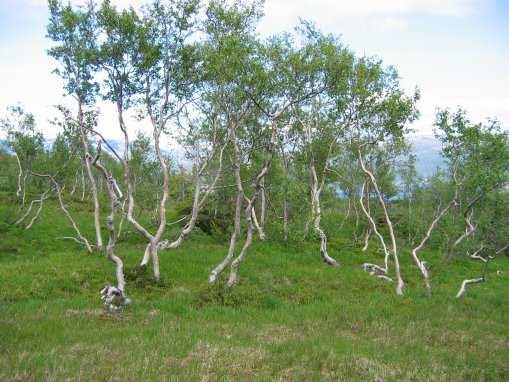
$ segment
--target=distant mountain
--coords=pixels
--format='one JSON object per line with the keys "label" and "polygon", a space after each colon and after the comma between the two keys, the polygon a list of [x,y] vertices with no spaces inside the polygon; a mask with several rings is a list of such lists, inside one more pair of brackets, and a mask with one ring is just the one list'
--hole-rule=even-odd
{"label": "distant mountain", "polygon": [[422,177],[428,177],[434,174],[438,168],[445,168],[445,162],[440,153],[441,149],[441,143],[434,136],[426,135],[414,135],[408,137],[408,139],[416,156],[416,165],[417,173]]}
{"label": "distant mountain", "polygon": [[7,152],[5,153],[10,153],[10,150],[7,144],[6,140],[2,139],[0,139],[0,151]]}
{"label": "distant mountain", "polygon": [[[408,137],[408,141],[411,143],[413,151],[416,156],[416,168],[420,177],[428,177],[434,174],[437,168],[442,168],[445,166],[445,162],[440,153],[441,144],[434,136],[426,135],[413,135]],[[186,167],[190,166],[189,160],[185,158],[183,150],[179,147],[174,147],[172,148],[163,149],[163,152],[170,155],[173,159],[179,163],[182,163]],[[116,150],[123,153],[123,142],[120,140],[112,139],[108,139],[108,143]],[[10,153],[10,151],[5,140],[0,139],[0,150]],[[48,139],[45,144],[48,149],[53,143],[54,139]]]}

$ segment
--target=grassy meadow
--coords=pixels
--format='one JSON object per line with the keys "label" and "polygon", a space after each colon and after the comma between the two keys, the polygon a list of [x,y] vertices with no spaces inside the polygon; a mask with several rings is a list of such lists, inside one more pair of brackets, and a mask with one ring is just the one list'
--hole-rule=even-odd
{"label": "grassy meadow", "polygon": [[[479,276],[482,264],[458,258],[445,265],[442,254],[428,250],[423,253],[431,265],[434,296],[426,298],[421,280],[406,248],[401,251],[403,275],[407,285],[405,297],[396,296],[393,285],[371,277],[361,269],[362,262],[382,260],[374,239],[366,254],[352,244],[351,236],[340,232],[330,232],[330,254],[340,261],[341,267],[332,268],[321,264],[317,243],[284,244],[275,242],[255,243],[241,267],[239,284],[231,290],[224,289],[224,282],[210,287],[207,282],[208,273],[226,253],[227,243],[197,231],[179,249],[160,253],[163,282],[156,284],[150,280],[150,269],[145,272],[136,268],[144,249],[144,242],[135,232],[128,232],[118,244],[116,253],[124,259],[128,278],[126,291],[132,302],[121,315],[105,314],[98,293],[106,282],[114,282],[114,266],[100,253],[89,255],[74,242],[57,238],[73,234],[61,213],[51,203],[46,206],[40,219],[29,232],[10,225],[16,216],[11,201],[4,197],[0,202],[0,381],[135,381],[158,380],[198,381],[261,380],[306,381],[509,381],[509,259],[502,256],[491,263],[487,282],[470,288],[463,300],[454,299],[463,278]],[[92,237],[92,218],[85,210],[74,212],[87,236]]]}

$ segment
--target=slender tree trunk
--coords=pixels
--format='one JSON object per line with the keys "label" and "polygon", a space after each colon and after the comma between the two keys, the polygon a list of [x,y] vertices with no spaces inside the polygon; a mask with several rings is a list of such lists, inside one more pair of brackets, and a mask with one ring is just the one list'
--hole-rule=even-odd
{"label": "slender tree trunk", "polygon": [[39,216],[43,206],[44,200],[48,197],[48,193],[52,190],[51,186],[49,189],[42,193],[40,195],[39,199],[35,199],[31,201],[28,208],[25,212],[14,224],[14,225],[18,225],[22,223],[30,214],[34,205],[39,203],[39,206],[35,214],[29,223],[25,228],[25,230],[26,230],[30,229]]}
{"label": "slender tree trunk", "polygon": [[[269,169],[271,161],[271,151],[269,151],[269,156],[261,170],[256,177],[253,187],[254,190],[251,198],[247,198],[243,189],[240,174],[240,165],[238,172],[236,169],[236,175],[237,187],[246,202],[245,212],[245,216],[247,227],[246,239],[239,255],[231,264],[230,269],[230,275],[227,284],[228,287],[233,287],[236,283],[238,279],[238,269],[245,257],[250,246],[251,246],[253,238],[253,232],[255,228],[253,220],[253,213],[255,202],[261,191],[261,182],[267,173]],[[240,157],[236,141],[234,144],[238,163],[240,164]],[[275,138],[275,128],[273,125],[273,130],[272,143]]]}
{"label": "slender tree trunk", "polygon": [[109,238],[106,248],[106,253],[109,260],[115,264],[115,271],[117,282],[116,290],[114,288],[107,286],[101,291],[107,310],[112,311],[119,311],[122,307],[131,301],[126,297],[125,288],[125,281],[123,269],[123,261],[115,253],[115,248],[117,237],[115,229],[115,211],[120,208],[120,200],[123,196],[115,180],[110,172],[99,162],[99,158],[101,151],[100,145],[98,145],[97,154],[93,161],[88,154],[89,162],[97,168],[102,174],[104,178],[110,200],[111,211],[106,220]]}
{"label": "slender tree trunk", "polygon": [[254,207],[249,200],[245,209],[245,216],[247,223],[247,230],[246,239],[239,255],[231,264],[229,278],[227,284],[228,287],[232,287],[237,283],[238,279],[238,269],[241,263],[244,259],[248,250],[252,243],[253,237],[254,226],[252,218],[253,214],[252,211]]}
{"label": "slender tree trunk", "polygon": [[98,250],[102,250],[103,246],[102,236],[101,232],[100,213],[100,207],[98,193],[95,179],[92,172],[90,160],[90,155],[85,130],[83,113],[82,108],[81,100],[78,100],[78,122],[82,147],[84,151],[85,155],[85,167],[86,171],[89,181],[92,193],[92,197],[94,205],[94,223],[96,239],[96,245]]}
{"label": "slender tree trunk", "polygon": [[369,245],[369,242],[371,234],[371,229],[368,227],[365,232],[364,239],[364,244],[361,250],[364,252],[368,249]]}
{"label": "slender tree trunk", "polygon": [[340,225],[339,226],[339,230],[341,230],[346,222],[347,222],[350,216],[351,210],[351,199],[352,198],[348,197],[348,204],[347,211]]}
{"label": "slender tree trunk", "polygon": [[82,188],[81,199],[79,199],[83,202],[85,198],[86,186],[84,172],[82,167],[81,169],[81,180]]}
{"label": "slender tree trunk", "polygon": [[21,200],[22,194],[22,183],[23,171],[19,157],[15,151],[14,154],[14,155],[17,161],[18,166],[17,189],[16,193],[18,200]]}
{"label": "slender tree trunk", "polygon": [[397,280],[396,293],[403,296],[404,282],[401,276],[399,260],[397,250],[397,244],[392,223],[388,213],[386,205],[375,178],[372,172],[367,169],[364,163],[360,149],[358,149],[358,153],[359,161],[363,171],[370,179],[383,210],[386,223],[388,227],[391,239],[392,245],[392,253],[394,261],[396,276]]}
{"label": "slender tree trunk", "polygon": [[66,216],[77,235],[77,238],[71,237],[67,238],[73,240],[85,246],[88,252],[91,253],[93,252],[92,248],[87,239],[83,236],[78,227],[75,221],[70,213],[67,209],[64,202],[62,195],[62,190],[59,184],[53,176],[45,174],[39,174],[33,173],[34,175],[39,177],[48,178],[53,185],[56,192],[60,207],[64,214]]}
{"label": "slender tree trunk", "polygon": [[44,202],[49,196],[48,195],[51,190],[52,189],[49,189],[42,194],[41,195],[39,201],[39,206],[35,214],[32,218],[29,223],[25,228],[25,230],[30,230],[33,225],[39,217],[41,212],[43,208]]}
{"label": "slender tree trunk", "polygon": [[156,155],[159,161],[163,174],[163,179],[162,196],[159,205],[159,226],[150,243],[150,250],[149,252],[152,259],[153,265],[154,276],[156,280],[160,280],[159,261],[157,252],[159,243],[166,228],[166,208],[169,192],[169,176],[167,164],[161,153],[160,146],[160,135],[162,130],[161,126],[157,126],[156,122],[152,117],[152,121],[154,130],[154,139]]}
{"label": "slender tree trunk", "polygon": [[[131,179],[129,160],[129,135],[123,117],[123,111],[122,102],[117,102],[117,115],[120,128],[124,136],[124,153],[122,161],[124,172],[124,180],[127,190],[127,212],[126,216],[128,221],[140,234],[146,238],[149,243],[149,255],[152,260],[154,277],[158,282],[160,278],[160,273],[157,249],[157,241],[154,235],[153,235],[138,222],[134,216],[134,211],[135,205],[133,185]],[[168,175],[165,162],[161,160],[159,148],[158,133],[153,122],[154,136],[158,140],[154,142],[156,146],[156,155],[157,155],[163,170],[163,187],[167,192],[168,183]],[[160,201],[160,210],[161,222],[166,226],[165,208],[167,193],[163,191],[163,197]],[[159,237],[165,229],[160,225],[158,229]]]}
{"label": "slender tree trunk", "polygon": [[70,192],[70,196],[72,196],[74,195],[77,188],[78,180],[78,172],[76,172],[74,177],[74,181],[73,186]]}
{"label": "slender tree trunk", "polygon": [[26,182],[28,174],[28,172],[25,172],[23,179],[22,194],[22,205],[24,208],[26,197]]}
{"label": "slender tree trunk", "polygon": [[120,239],[122,233],[123,225],[125,218],[126,213],[125,212],[125,208],[126,200],[124,199],[120,210],[121,218],[118,227],[117,232],[117,239]]}
{"label": "slender tree trunk", "polygon": [[384,239],[380,232],[378,230],[375,221],[371,215],[370,211],[364,204],[364,192],[367,182],[367,181],[363,183],[361,190],[361,194],[359,200],[361,208],[365,215],[371,225],[372,229],[375,234],[379,239],[383,249],[384,253],[384,267],[381,267],[375,264],[367,263],[363,263],[363,268],[370,271],[370,274],[377,276],[381,273],[386,276],[387,276],[389,269],[389,264],[390,252],[388,249]]}
{"label": "slender tree trunk", "polygon": [[183,242],[187,236],[191,233],[195,226],[198,218],[199,211],[202,209],[211,193],[214,191],[217,183],[222,174],[223,160],[223,154],[228,142],[226,142],[221,148],[219,154],[219,164],[214,178],[202,195],[201,190],[201,177],[207,166],[210,159],[212,159],[212,154],[209,159],[205,161],[195,175],[195,183],[194,181],[195,192],[193,200],[193,205],[190,219],[180,233],[176,240],[172,242],[166,240],[159,242],[159,249],[174,249],[179,247]]}
{"label": "slender tree trunk", "polygon": [[474,284],[482,283],[486,281],[486,277],[489,263],[494,257],[490,256],[484,257],[478,254],[485,248],[483,244],[474,254],[470,256],[471,259],[478,260],[482,261],[484,263],[482,275],[478,278],[470,279],[464,279],[456,296],[456,298],[461,298],[466,292],[468,286]]}
{"label": "slender tree trunk", "polygon": [[265,182],[265,178],[261,181],[260,208],[260,227],[264,230],[266,219],[266,197]]}
{"label": "slender tree trunk", "polygon": [[424,237],[421,241],[419,245],[413,249],[411,253],[415,263],[419,269],[423,277],[428,297],[431,296],[431,286],[429,277],[429,273],[425,262],[418,257],[418,253],[424,246],[429,239],[433,230],[434,230],[438,223],[453,205],[456,203],[457,193],[456,193],[455,197],[441,210],[437,213],[435,218],[430,225]]}
{"label": "slender tree trunk", "polygon": [[319,235],[320,239],[320,254],[324,262],[328,265],[335,266],[339,265],[336,260],[328,255],[327,246],[327,237],[320,224],[321,220],[321,215],[320,196],[322,189],[318,184],[318,180],[315,166],[313,161],[310,162],[311,182],[312,185],[311,190],[311,198],[312,216],[313,224],[315,232]]}
{"label": "slender tree trunk", "polygon": [[473,208],[469,211],[467,210],[464,215],[464,220],[466,224],[466,227],[464,233],[449,247],[447,257],[449,259],[451,259],[457,246],[470,236],[475,232],[477,227],[472,224],[471,220],[473,216]]}
{"label": "slender tree trunk", "polygon": [[[238,269],[241,263],[244,259],[252,242],[254,227],[252,210],[261,191],[261,183],[268,172],[272,161],[272,157],[276,142],[276,124],[277,116],[274,116],[272,122],[271,128],[272,128],[270,144],[268,150],[268,156],[256,177],[253,186],[253,194],[251,198],[247,197],[244,191],[240,172],[241,158],[236,136],[236,125],[230,124],[230,137],[234,150],[234,170],[237,189],[237,197],[235,223],[235,231],[237,231],[237,225],[240,229],[240,211],[242,198],[246,201],[245,216],[247,224],[247,230],[246,239],[242,249],[238,257],[231,263],[229,279],[227,283],[228,288],[234,286],[238,279]],[[220,265],[213,270],[209,278],[209,282],[214,282],[226,265],[230,262],[233,255],[236,243],[236,233],[233,233],[232,238],[227,256]]]}
{"label": "slender tree trunk", "polygon": [[234,229],[231,235],[229,247],[228,251],[226,256],[221,263],[216,266],[211,272],[209,276],[209,283],[214,284],[217,280],[218,277],[230,264],[233,258],[236,246],[237,240],[240,235],[240,223],[242,203],[243,197],[241,192],[237,191],[236,201],[235,206],[234,225]]}
{"label": "slender tree trunk", "polygon": [[359,212],[357,206],[357,202],[358,201],[354,200],[353,205],[355,213],[355,222],[354,239],[354,243],[356,244],[358,240],[358,230],[360,217],[359,216]]}
{"label": "slender tree trunk", "polygon": [[266,238],[265,233],[263,227],[258,221],[256,214],[256,210],[253,205],[253,207],[251,210],[251,217],[253,225],[256,229],[258,232],[260,238],[263,242]]}
{"label": "slender tree trunk", "polygon": [[[365,231],[364,244],[362,251],[364,252],[368,249],[369,245],[369,241],[371,236],[371,230],[369,226],[368,226]],[[365,183],[366,191],[364,194],[366,199],[366,207],[368,215],[371,215],[370,204],[370,197],[369,184]],[[361,202],[362,204],[362,199]]]}

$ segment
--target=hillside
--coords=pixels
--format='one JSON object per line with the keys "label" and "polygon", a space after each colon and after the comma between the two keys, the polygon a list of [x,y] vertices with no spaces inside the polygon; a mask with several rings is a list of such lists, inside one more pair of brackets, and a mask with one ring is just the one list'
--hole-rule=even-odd
{"label": "hillside", "polygon": [[[464,299],[456,300],[454,296],[462,279],[480,273],[480,265],[474,262],[453,261],[446,267],[434,266],[443,261],[441,254],[428,251],[424,253],[431,263],[434,297],[426,298],[418,275],[406,249],[401,255],[407,287],[405,297],[396,297],[392,285],[368,276],[360,267],[363,262],[380,260],[375,242],[365,254],[352,244],[349,236],[341,232],[330,232],[332,253],[342,264],[336,268],[327,267],[320,262],[317,244],[310,242],[292,245],[256,242],[240,272],[240,283],[231,291],[207,283],[207,273],[225,254],[227,244],[197,231],[180,249],[161,253],[163,281],[155,285],[146,274],[133,271],[145,247],[137,235],[129,234],[117,245],[117,253],[125,259],[129,278],[126,291],[133,301],[121,315],[110,315],[103,312],[98,292],[106,282],[114,282],[114,268],[102,254],[87,255],[76,243],[57,239],[71,232],[59,211],[50,205],[34,228],[25,232],[7,224],[14,215],[5,197],[0,204],[0,300],[0,380],[10,381],[49,380],[178,380],[195,381],[234,380],[316,380],[377,381],[415,380],[426,381],[505,380],[509,378],[508,322],[509,262],[506,257],[495,260],[490,266],[488,282],[470,288]],[[80,223],[89,237],[93,231],[90,217],[76,209]]]}

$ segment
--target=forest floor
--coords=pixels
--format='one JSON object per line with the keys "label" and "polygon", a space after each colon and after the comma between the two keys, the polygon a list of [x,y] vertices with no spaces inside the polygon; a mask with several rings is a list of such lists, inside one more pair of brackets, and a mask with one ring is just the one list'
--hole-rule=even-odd
{"label": "forest floor", "polygon": [[[432,381],[509,381],[509,259],[503,256],[491,263],[487,283],[472,286],[462,300],[454,299],[462,279],[480,275],[482,264],[458,259],[445,263],[440,253],[423,251],[431,266],[434,295],[426,298],[417,269],[412,265],[408,250],[402,250],[403,275],[406,282],[406,296],[396,297],[393,284],[371,277],[361,269],[362,262],[382,260],[374,240],[365,254],[346,237],[331,237],[331,254],[340,261],[341,267],[331,268],[320,262],[317,243],[288,245],[256,242],[241,267],[239,284],[231,290],[224,288],[224,278],[215,287],[207,284],[208,273],[225,255],[227,245],[197,231],[179,250],[162,252],[160,256],[163,279],[158,285],[150,281],[149,273],[133,271],[144,250],[143,242],[133,233],[117,245],[117,252],[125,261],[128,274],[127,294],[133,301],[121,315],[105,314],[98,293],[107,281],[114,282],[114,266],[101,254],[88,255],[74,242],[56,239],[71,233],[64,219],[55,208],[46,208],[40,221],[29,231],[11,227],[13,209],[4,203],[0,208],[0,380],[11,381],[45,380],[122,381],[172,380],[193,381],[237,380]],[[80,214],[80,220],[90,238],[90,215]]]}

